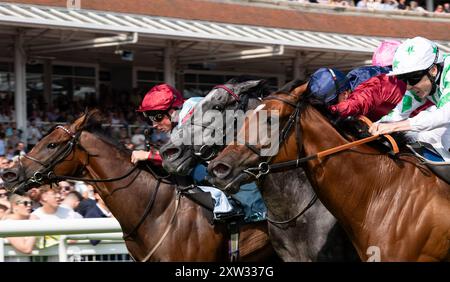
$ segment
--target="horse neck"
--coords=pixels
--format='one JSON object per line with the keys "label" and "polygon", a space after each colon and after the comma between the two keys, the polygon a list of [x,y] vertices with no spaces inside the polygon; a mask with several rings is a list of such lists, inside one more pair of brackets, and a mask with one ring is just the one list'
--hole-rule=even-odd
{"label": "horse neck", "polygon": [[[144,213],[146,207],[155,193],[158,182],[153,175],[137,168],[131,175],[123,179],[110,182],[101,182],[95,184],[99,194],[109,209],[119,222],[125,232],[129,231],[133,228]],[[84,133],[81,137],[81,145],[90,155],[86,168],[92,178],[97,179],[114,178],[122,176],[133,168],[130,157],[114,146],[89,133]],[[156,196],[156,200],[152,209],[148,215],[149,219],[160,216],[170,206],[170,202],[174,200],[175,189],[165,189],[168,184],[160,183],[160,187]],[[146,222],[154,223],[154,220],[148,220]]]}
{"label": "horse neck", "polygon": [[[360,210],[366,208],[374,198],[374,194],[380,193],[383,187],[376,185],[377,169],[381,167],[385,167],[390,168],[389,163],[383,163],[383,158],[367,156],[363,154],[353,154],[349,151],[345,151],[340,153],[332,155],[322,160],[313,160],[308,162],[306,166],[307,173],[321,200],[328,209],[339,219],[345,223],[345,218],[351,218],[356,223],[361,223],[364,219],[364,211],[357,213],[353,213],[356,209]],[[347,143],[346,141],[318,111],[309,105],[302,114],[301,119],[301,124],[303,133],[302,137],[304,153],[308,156]],[[364,152],[372,152],[367,148],[359,147],[355,149]]]}

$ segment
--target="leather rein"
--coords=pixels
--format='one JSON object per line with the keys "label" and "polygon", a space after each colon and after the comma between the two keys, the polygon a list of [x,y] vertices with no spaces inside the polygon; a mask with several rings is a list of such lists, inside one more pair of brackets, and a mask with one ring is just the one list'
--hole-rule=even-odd
{"label": "leather rein", "polygon": [[[47,179],[51,184],[59,180],[72,180],[97,183],[102,182],[112,182],[124,179],[132,174],[139,166],[135,165],[123,175],[118,177],[99,179],[92,179],[60,175],[56,175],[53,170],[56,165],[66,159],[74,150],[75,145],[77,145],[87,153],[87,151],[79,144],[79,140],[82,130],[75,133],[60,125],[54,128],[62,130],[72,138],[67,143],[67,144],[56,152],[54,156],[45,161],[41,161],[33,157],[26,155],[22,156],[28,159],[39,164],[41,168],[33,173],[32,177],[25,181],[24,186],[35,185],[42,185]],[[133,240],[133,238],[139,228],[143,223],[152,210],[160,185],[161,181],[168,177],[160,177],[149,167],[148,167],[153,175],[157,180],[156,187],[154,193],[151,193],[150,198],[144,212],[137,223],[133,227],[130,232],[124,232],[123,239],[126,240]],[[175,203],[175,208],[168,225],[159,240],[155,245],[148,253],[142,261],[147,261],[154,253],[161,244],[168,233],[171,227],[179,206],[181,193],[177,188],[177,193]],[[25,170],[19,158],[19,172],[16,179],[25,176]],[[84,165],[84,166],[88,166],[88,162]],[[88,152],[88,160],[90,155]]]}

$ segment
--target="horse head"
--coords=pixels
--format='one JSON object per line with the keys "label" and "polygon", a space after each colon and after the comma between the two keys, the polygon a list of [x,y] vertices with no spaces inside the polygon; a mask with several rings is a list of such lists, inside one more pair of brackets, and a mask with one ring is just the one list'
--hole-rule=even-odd
{"label": "horse head", "polygon": [[[171,173],[182,175],[187,175],[199,162],[209,160],[215,157],[218,152],[222,149],[225,136],[224,132],[232,130],[234,133],[234,129],[226,126],[232,124],[234,116],[230,115],[226,115],[226,110],[231,110],[235,111],[239,110],[244,111],[255,107],[260,103],[260,99],[270,93],[264,80],[256,80],[245,77],[238,77],[230,80],[223,85],[219,85],[213,88],[202,101],[198,103],[184,120],[180,121],[178,126],[172,132],[170,141],[160,148],[160,152],[163,159],[163,165],[165,169]],[[221,122],[217,119],[208,119],[202,118],[208,114],[215,114],[221,116]],[[196,142],[198,136],[202,137],[201,142]],[[220,136],[216,135],[215,132],[222,132]]]}
{"label": "horse head", "polygon": [[81,171],[88,160],[89,155],[85,149],[81,146],[80,141],[83,130],[95,119],[99,119],[99,110],[93,110],[84,114],[71,124],[66,126],[60,125],[56,126],[38,142],[28,154],[19,157],[13,167],[5,171],[2,175],[6,189],[11,192],[22,194],[28,191],[29,189],[53,182],[59,181],[57,175],[74,175]]}
{"label": "horse head", "polygon": [[[294,154],[300,155],[301,145],[297,141],[301,132],[298,126],[303,103],[301,101],[302,97],[307,90],[307,84],[296,85],[292,85],[290,90],[283,89],[263,99],[261,106],[265,113],[261,110],[256,110],[246,119],[244,124],[239,133],[241,136],[245,136],[245,140],[244,144],[236,143],[228,145],[208,166],[209,172],[213,177],[209,180],[225,192],[232,194],[238,192],[241,185],[252,181],[269,172],[268,165],[271,162],[276,162],[287,161]],[[279,145],[276,150],[264,155],[261,153],[265,145],[260,142],[252,143],[249,139],[250,134],[245,133],[256,129],[252,127],[252,124],[259,124],[259,119],[265,119],[260,122],[265,122],[270,126],[280,127],[279,134],[275,140]],[[277,124],[270,124],[274,119],[274,115],[276,115]],[[259,136],[259,140],[265,137]],[[295,130],[296,134],[291,134]]]}

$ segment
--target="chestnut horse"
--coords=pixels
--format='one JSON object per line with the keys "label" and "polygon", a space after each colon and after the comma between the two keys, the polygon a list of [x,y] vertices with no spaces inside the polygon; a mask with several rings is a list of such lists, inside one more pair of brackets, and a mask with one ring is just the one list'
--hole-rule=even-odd
{"label": "chestnut horse", "polygon": [[[291,130],[280,150],[270,161],[275,164],[298,159],[298,151],[304,156],[306,172],[319,198],[344,227],[363,261],[450,261],[450,186],[421,165],[418,159],[410,155],[399,155],[393,158],[368,145],[364,145],[319,159],[313,156],[319,152],[348,143],[317,108],[312,105],[309,97],[301,95],[300,90],[289,93],[278,93],[264,99],[265,109],[278,111],[280,120],[286,125],[288,117],[298,118],[299,131]],[[251,180],[252,170],[268,158],[258,155],[259,146],[230,144],[209,165],[208,170],[215,176],[214,183],[231,193],[236,191],[243,182]],[[257,112],[249,118],[258,118]],[[248,119],[243,129],[248,129]]]}
{"label": "chestnut horse", "polygon": [[[261,194],[268,209],[268,227],[270,239],[275,250],[282,260],[287,261],[358,261],[358,256],[347,235],[335,218],[323,205],[317,198],[302,168],[270,174],[258,183]],[[215,144],[212,135],[208,130],[215,129],[212,119],[203,120],[200,126],[191,116],[181,125],[174,129],[173,134],[182,136],[183,132],[188,132],[192,138],[196,136],[203,136],[203,144],[190,145],[178,144],[170,141],[160,148],[160,152],[163,158],[163,165],[168,172],[183,175],[188,174],[197,164],[213,158],[224,146]],[[267,97],[263,82],[255,80],[240,81],[232,80],[223,85],[219,85],[209,92],[207,96],[196,105],[192,112],[206,113],[213,110],[218,110],[222,112],[224,125],[223,133],[227,130],[236,131],[240,128],[230,128],[225,125],[234,124],[226,119],[234,117],[226,114],[226,110],[254,109],[262,102],[254,97]],[[293,82],[282,88],[290,89]],[[306,83],[302,88],[303,93],[306,89]]]}
{"label": "chestnut horse", "polygon": [[[7,189],[12,192],[23,193],[32,187],[55,181],[61,177],[78,175],[82,171],[86,171],[91,182],[97,179],[96,188],[108,207],[119,222],[125,235],[127,248],[134,259],[140,261],[228,261],[228,241],[229,235],[226,224],[211,225],[204,213],[203,207],[182,196],[175,184],[159,178],[150,171],[133,165],[130,161],[130,153],[102,133],[99,111],[94,110],[78,118],[72,125],[56,127],[35,146],[28,155],[20,158],[19,165],[3,174]],[[245,225],[241,227],[240,242],[240,258],[244,261],[258,261],[265,260],[274,254],[268,238],[266,223]]]}

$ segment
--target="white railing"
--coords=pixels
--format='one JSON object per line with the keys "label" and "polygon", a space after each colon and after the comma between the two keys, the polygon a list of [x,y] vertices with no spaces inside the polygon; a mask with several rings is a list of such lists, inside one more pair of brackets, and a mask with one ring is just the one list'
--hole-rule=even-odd
{"label": "white railing", "polygon": [[[100,256],[105,255],[107,260],[122,261],[129,261],[130,259],[128,252],[122,239],[122,234],[120,226],[117,220],[109,218],[96,218],[92,219],[76,219],[52,220],[8,220],[0,221],[0,262],[5,261],[5,258],[25,258],[23,257],[44,258],[48,261],[58,261],[62,262],[73,261],[85,261],[106,260],[104,259],[95,259]],[[43,235],[60,235],[58,244],[44,249],[34,249],[31,254],[24,254],[15,250],[4,238],[9,237],[32,236],[39,236]],[[92,245],[89,240],[103,240],[97,245]]]}

